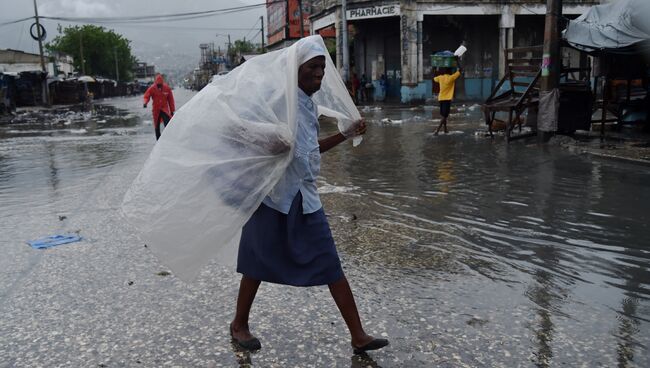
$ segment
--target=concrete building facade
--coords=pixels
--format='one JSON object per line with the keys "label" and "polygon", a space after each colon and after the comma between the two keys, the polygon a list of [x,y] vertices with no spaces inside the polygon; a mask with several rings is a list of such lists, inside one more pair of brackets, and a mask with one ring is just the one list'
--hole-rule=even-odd
{"label": "concrete building facade", "polygon": [[[5,50],[0,50],[0,72],[9,72],[18,73],[28,71],[41,71],[41,62],[39,54],[28,53],[18,50],[7,49]],[[55,53],[45,57],[47,71],[49,76],[57,76],[66,77],[70,76],[74,73],[73,58],[67,54],[59,53]]]}
{"label": "concrete building facade", "polygon": [[272,0],[267,0],[267,49],[274,50],[289,46],[296,41],[301,38],[301,24],[303,29],[302,35],[309,35],[310,27],[309,17],[311,13],[311,7],[310,0],[289,0],[280,2]]}
{"label": "concrete building facade", "polygon": [[150,65],[145,62],[137,62],[135,69],[135,79],[140,83],[148,84],[153,83],[156,73],[155,65]]}
{"label": "concrete building facade", "polygon": [[[487,97],[498,79],[503,75],[505,67],[504,49],[519,46],[541,45],[543,41],[546,1],[532,0],[379,0],[371,1],[349,0],[347,4],[347,13],[350,65],[350,71],[360,77],[364,74],[373,81],[375,100],[392,100],[406,103],[433,97],[431,55],[436,52],[446,50],[454,51],[462,43],[468,50],[463,59],[464,77],[457,85],[457,94],[459,98],[480,100]],[[342,13],[340,0],[312,0],[310,34],[318,34],[319,30],[334,26],[336,33],[337,67],[342,68],[342,40],[341,33]],[[598,0],[563,0],[563,15],[570,18],[576,17],[601,1]]]}

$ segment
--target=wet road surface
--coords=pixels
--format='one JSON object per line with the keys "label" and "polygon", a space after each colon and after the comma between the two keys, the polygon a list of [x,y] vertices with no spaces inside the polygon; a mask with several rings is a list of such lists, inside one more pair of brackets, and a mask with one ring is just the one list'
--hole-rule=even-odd
{"label": "wet road surface", "polygon": [[[650,243],[647,239],[650,173],[646,167],[571,153],[556,146],[521,142],[506,145],[502,138],[487,139],[480,134],[479,108],[471,104],[452,111],[448,135],[432,136],[438,117],[436,109],[386,106],[361,108],[371,128],[357,149],[346,143],[325,154],[319,186],[343,264],[368,332],[391,340],[389,348],[363,356],[352,356],[346,329],[326,287],[300,288],[263,284],[252,310],[251,326],[264,348],[253,355],[235,350],[230,342],[227,326],[232,317],[239,278],[232,270],[208,266],[194,284],[185,284],[167,273],[115,211],[154,144],[150,111],[142,109],[140,96],[102,101],[91,114],[63,109],[46,114],[21,114],[18,123],[0,126],[0,316],[0,367],[62,366],[149,367],[167,366],[344,367],[506,367],[598,366],[643,367],[650,365]],[[85,240],[45,250],[32,250],[24,241],[62,232],[78,232]],[[189,99],[193,92],[174,90],[179,105]],[[334,133],[334,125],[323,125],[323,134]]]}

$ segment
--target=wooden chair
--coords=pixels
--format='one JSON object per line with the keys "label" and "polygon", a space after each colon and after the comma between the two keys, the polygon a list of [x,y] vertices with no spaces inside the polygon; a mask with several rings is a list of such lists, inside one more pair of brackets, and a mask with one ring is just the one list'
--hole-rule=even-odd
{"label": "wooden chair", "polygon": [[[508,112],[508,118],[506,122],[506,138],[508,142],[519,137],[511,138],[511,132],[517,125],[520,132],[522,123],[521,115],[528,109],[537,109],[539,102],[539,81],[541,74],[542,46],[512,48],[504,50],[506,63],[505,74],[493,90],[491,94],[482,106],[483,111],[490,135],[492,136],[492,125],[497,112]],[[505,92],[499,93],[507,81],[509,83]]]}

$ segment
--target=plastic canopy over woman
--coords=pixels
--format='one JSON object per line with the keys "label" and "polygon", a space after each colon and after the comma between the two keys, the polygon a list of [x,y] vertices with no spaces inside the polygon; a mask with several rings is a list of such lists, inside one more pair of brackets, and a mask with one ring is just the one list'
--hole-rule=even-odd
{"label": "plastic canopy over woman", "polygon": [[[202,267],[213,259],[228,265],[240,241],[238,269],[243,275],[235,318],[230,327],[232,337],[241,346],[248,349],[260,349],[260,343],[248,330],[248,315],[260,281],[266,281],[299,286],[327,284],[350,330],[354,351],[358,353],[383,347],[389,342],[374,338],[363,331],[352,294],[341,267],[315,185],[320,166],[320,154],[349,138],[365,133],[365,126],[330,58],[320,35],[300,39],[291,47],[256,57],[207,86],[177,112],[175,118],[183,121],[172,125],[154,148],[143,169],[126,195],[123,207],[124,214],[139,228],[153,252],[182,279],[193,279]],[[318,113],[336,118],[341,132],[325,139],[318,140]]]}

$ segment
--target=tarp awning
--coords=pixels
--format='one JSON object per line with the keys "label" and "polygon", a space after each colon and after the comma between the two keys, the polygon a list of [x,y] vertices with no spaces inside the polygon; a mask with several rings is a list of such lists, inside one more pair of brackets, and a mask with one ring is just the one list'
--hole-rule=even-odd
{"label": "tarp awning", "polygon": [[594,6],[588,11],[576,19],[570,21],[567,28],[564,32],[564,39],[572,46],[587,52],[595,52],[604,51],[611,52],[630,53],[637,45],[647,49],[650,38],[650,0],[619,0],[604,4]]}

